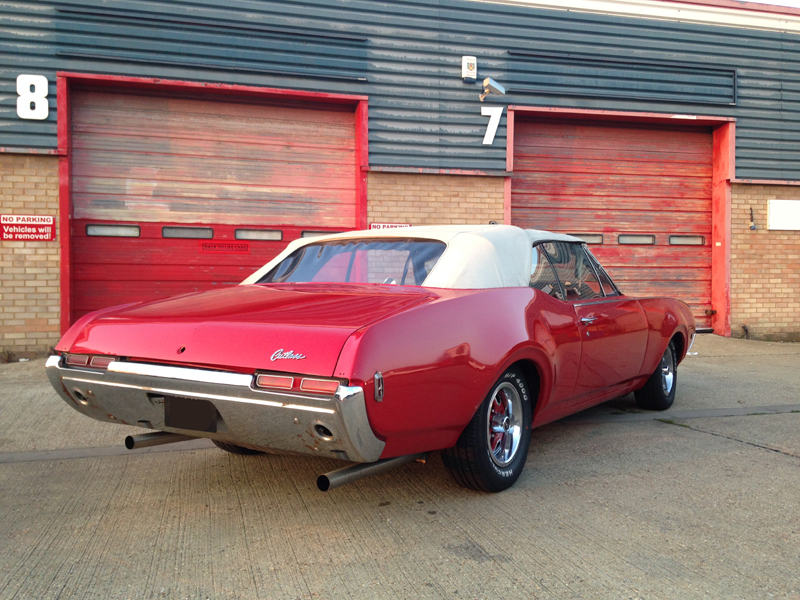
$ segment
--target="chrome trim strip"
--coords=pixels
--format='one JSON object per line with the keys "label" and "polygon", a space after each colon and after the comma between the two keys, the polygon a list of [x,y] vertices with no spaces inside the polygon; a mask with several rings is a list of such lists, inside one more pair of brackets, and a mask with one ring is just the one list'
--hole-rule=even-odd
{"label": "chrome trim strip", "polygon": [[621,300],[621,296],[607,296],[598,300],[588,301],[573,301],[572,303],[576,306],[587,306],[603,304],[609,304],[613,302],[617,302]]}
{"label": "chrome trim strip", "polygon": [[357,396],[363,392],[362,388],[358,386],[344,386],[340,385],[335,394],[336,399],[343,402]]}
{"label": "chrome trim strip", "polygon": [[107,371],[121,373],[182,380],[245,387],[250,387],[254,376],[242,374],[179,367],[155,365],[143,363],[114,361],[108,365]]}
{"label": "chrome trim strip", "polygon": [[202,399],[210,399],[268,406],[278,408],[286,408],[296,410],[329,414],[335,414],[334,410],[262,400],[232,397],[214,394],[208,394],[199,392],[176,390],[135,385],[78,378],[63,375],[62,379],[66,381],[73,381],[83,383],[130,389],[135,389],[163,394]]}
{"label": "chrome trim strip", "polygon": [[686,351],[688,355],[688,352],[692,350],[691,349],[695,341],[697,333],[695,332],[696,333],[692,333],[691,338],[689,345],[689,346]]}
{"label": "chrome trim strip", "polygon": [[257,393],[275,395],[279,395],[283,397],[327,402],[331,400],[330,396],[320,395],[316,396],[291,393],[277,389],[271,389],[254,386],[250,386],[250,390]]}

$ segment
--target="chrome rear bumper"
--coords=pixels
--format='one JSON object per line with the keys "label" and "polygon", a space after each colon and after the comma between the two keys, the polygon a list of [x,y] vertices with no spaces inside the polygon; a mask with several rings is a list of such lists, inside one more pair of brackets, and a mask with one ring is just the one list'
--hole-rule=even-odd
{"label": "chrome rear bumper", "polygon": [[[249,447],[272,449],[337,458],[358,462],[372,462],[379,459],[385,444],[375,436],[369,424],[362,387],[340,386],[333,396],[269,391],[254,388],[252,375],[130,362],[112,361],[107,370],[67,367],[60,356],[51,356],[46,363],[47,374],[54,388],[68,404],[80,412],[95,419],[220,440]],[[219,415],[214,433],[165,426],[164,396],[210,401],[216,408]],[[323,436],[316,430],[318,424],[332,434]]]}

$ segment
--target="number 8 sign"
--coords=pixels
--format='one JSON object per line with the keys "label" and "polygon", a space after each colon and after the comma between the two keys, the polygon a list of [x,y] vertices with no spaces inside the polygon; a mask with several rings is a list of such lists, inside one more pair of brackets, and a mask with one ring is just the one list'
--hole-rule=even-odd
{"label": "number 8 sign", "polygon": [[47,98],[48,90],[48,81],[46,77],[40,75],[20,74],[17,78],[16,83],[16,87],[18,95],[17,104],[17,115],[23,119],[43,120],[47,118],[49,114],[49,106]]}

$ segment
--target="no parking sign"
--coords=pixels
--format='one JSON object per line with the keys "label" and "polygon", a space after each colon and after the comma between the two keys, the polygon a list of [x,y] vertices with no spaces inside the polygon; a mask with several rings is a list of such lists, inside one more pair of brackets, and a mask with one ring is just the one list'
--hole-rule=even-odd
{"label": "no parking sign", "polygon": [[55,218],[51,216],[21,215],[0,215],[0,227],[2,230],[2,241],[52,241],[56,239],[55,234]]}

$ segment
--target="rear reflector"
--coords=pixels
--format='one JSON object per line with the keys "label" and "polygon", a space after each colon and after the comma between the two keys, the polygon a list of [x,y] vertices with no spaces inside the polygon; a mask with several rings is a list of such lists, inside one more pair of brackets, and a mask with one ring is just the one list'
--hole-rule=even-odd
{"label": "rear reflector", "polygon": [[303,378],[301,382],[300,388],[304,391],[317,393],[334,394],[339,386],[339,382],[335,380],[324,380]]}
{"label": "rear reflector", "polygon": [[289,376],[262,375],[258,375],[256,379],[256,385],[263,388],[282,389],[288,390],[292,389],[294,382],[294,378]]}
{"label": "rear reflector", "polygon": [[110,363],[114,361],[114,357],[104,356],[93,356],[90,361],[90,366],[95,368],[99,368],[106,369]]}
{"label": "rear reflector", "polygon": [[89,355],[75,355],[71,354],[66,357],[66,364],[74,366],[84,366],[88,365],[89,361]]}

